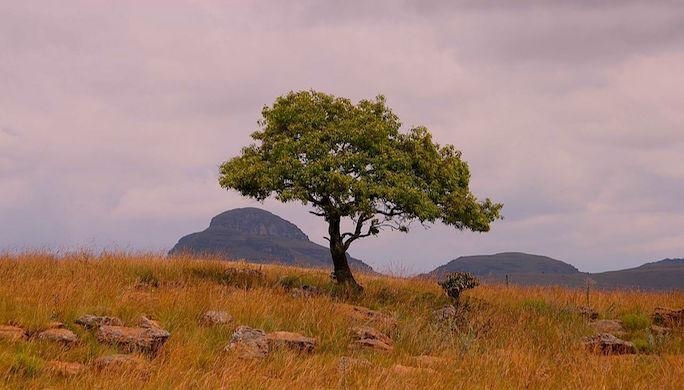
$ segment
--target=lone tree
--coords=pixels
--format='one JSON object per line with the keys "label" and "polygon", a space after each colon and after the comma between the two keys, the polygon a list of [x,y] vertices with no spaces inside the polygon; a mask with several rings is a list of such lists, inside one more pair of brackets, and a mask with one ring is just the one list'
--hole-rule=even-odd
{"label": "lone tree", "polygon": [[[461,153],[450,145],[441,146],[433,142],[427,127],[415,127],[404,133],[399,131],[401,124],[397,116],[387,107],[383,96],[353,104],[350,100],[315,91],[299,91],[278,97],[272,106],[265,106],[262,111],[261,128],[250,136],[257,142],[242,149],[242,154],[220,165],[220,185],[261,201],[273,195],[281,202],[297,201],[312,207],[311,213],[324,218],[328,225],[328,239],[337,282],[355,289],[361,289],[354,278],[348,264],[346,252],[352,243],[361,238],[377,235],[383,228],[408,232],[410,222],[416,220],[423,224],[439,221],[456,228],[482,232],[488,231],[492,222],[499,218],[502,205],[489,200],[479,201],[469,190],[470,173],[467,163],[461,159]],[[343,232],[344,220],[350,231]]]}

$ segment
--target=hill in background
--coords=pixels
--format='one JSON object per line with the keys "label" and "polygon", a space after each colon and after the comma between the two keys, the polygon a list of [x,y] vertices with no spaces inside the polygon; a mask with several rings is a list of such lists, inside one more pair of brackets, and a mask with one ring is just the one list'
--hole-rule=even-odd
{"label": "hill in background", "polygon": [[667,259],[643,265],[639,267],[615,271],[592,273],[581,272],[573,266],[564,262],[548,257],[515,252],[509,252],[492,255],[470,256],[460,257],[437,268],[424,276],[440,279],[450,272],[470,272],[486,282],[505,282],[507,274],[511,283],[522,285],[554,285],[570,287],[578,287],[585,286],[588,280],[591,285],[595,287],[608,289],[615,288],[626,288],[652,290],[684,289],[684,259]]}
{"label": "hill in background", "polygon": [[[182,237],[168,254],[173,255],[184,253],[195,255],[209,255],[227,259],[241,259],[255,263],[276,263],[308,267],[323,268],[331,267],[331,257],[329,248],[314,243],[295,225],[288,221],[263,209],[249,207],[230,210],[216,216],[212,219],[208,228],[201,232],[193,233]],[[374,272],[370,266],[348,255],[350,266],[355,270],[365,272]]]}

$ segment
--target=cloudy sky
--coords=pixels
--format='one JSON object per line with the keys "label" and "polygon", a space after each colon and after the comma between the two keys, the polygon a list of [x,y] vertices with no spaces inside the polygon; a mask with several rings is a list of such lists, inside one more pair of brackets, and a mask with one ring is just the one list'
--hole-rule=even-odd
{"label": "cloudy sky", "polygon": [[684,257],[684,6],[679,1],[517,2],[503,1],[389,2],[115,1],[0,1],[0,250],[99,248],[160,251],[169,249],[181,235],[204,229],[213,215],[230,208],[252,205],[264,207],[299,225],[314,241],[323,242],[324,224],[300,206],[268,201],[261,205],[218,188],[217,166],[249,142],[262,106],[290,90],[315,89],[357,100],[383,94],[406,127],[425,124],[439,142],[457,145],[471,166],[473,192],[504,203],[505,220],[496,223],[488,234],[465,233],[437,225],[426,231],[419,227],[407,234],[391,233],[356,243],[350,252],[381,270],[400,272],[426,271],[460,255],[520,251],[543,254],[567,261],[586,271],[623,268],[667,257]]}

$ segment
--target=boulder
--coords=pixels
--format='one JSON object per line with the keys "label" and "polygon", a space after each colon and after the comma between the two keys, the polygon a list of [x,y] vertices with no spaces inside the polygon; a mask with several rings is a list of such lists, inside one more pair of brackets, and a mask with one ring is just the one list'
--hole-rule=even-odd
{"label": "boulder", "polygon": [[200,325],[205,326],[210,326],[225,325],[229,324],[233,321],[233,317],[225,311],[208,311],[203,313],[199,321]]}
{"label": "boulder", "polygon": [[57,321],[52,321],[47,324],[46,329],[58,329],[65,328],[65,324],[61,322]]}
{"label": "boulder", "polygon": [[351,318],[366,323],[373,323],[388,328],[395,328],[397,324],[397,319],[393,316],[385,313],[360,306],[345,304],[341,304],[337,305]]}
{"label": "boulder", "polygon": [[104,325],[99,328],[97,335],[98,340],[103,343],[117,346],[128,351],[139,351],[152,354],[157,353],[170,336],[170,333],[163,329],[159,328],[136,328],[120,326],[114,326]]}
{"label": "boulder", "polygon": [[598,312],[592,308],[587,306],[579,306],[577,309],[577,313],[582,317],[589,320],[597,320],[599,316]]}
{"label": "boulder", "polygon": [[596,333],[608,333],[617,336],[622,336],[626,334],[626,332],[620,320],[597,320],[591,322],[589,324]]}
{"label": "boulder", "polygon": [[156,329],[163,329],[161,325],[158,321],[152,319],[146,316],[142,316],[138,323],[139,328]]}
{"label": "boulder", "polygon": [[368,368],[372,366],[371,362],[366,359],[360,358],[355,358],[342,356],[339,360],[338,365],[338,371],[340,374],[344,374],[355,369]]}
{"label": "boulder", "polygon": [[36,337],[40,340],[44,340],[58,342],[66,345],[73,344],[78,342],[78,337],[75,333],[70,330],[63,328],[51,328],[53,329],[48,329],[39,333]]}
{"label": "boulder", "polygon": [[366,326],[362,326],[360,327],[355,327],[351,329],[352,339],[350,346],[351,348],[360,347],[364,347],[386,351],[391,351],[393,348],[393,342],[389,337],[373,328]]}
{"label": "boulder", "polygon": [[58,375],[65,376],[74,376],[79,374],[85,370],[86,366],[82,364],[73,362],[64,362],[56,360],[52,360],[45,363],[45,367],[48,371]]}
{"label": "boulder", "polygon": [[588,337],[584,337],[582,340],[584,345],[593,352],[607,355],[620,354],[636,354],[637,350],[633,343],[625,341],[614,336],[614,335],[606,333],[601,333],[594,336]]}
{"label": "boulder", "polygon": [[266,335],[269,347],[271,349],[284,347],[303,352],[313,352],[317,342],[315,338],[306,337],[298,333],[281,331],[276,331]]}
{"label": "boulder", "polygon": [[25,339],[27,335],[24,329],[20,327],[16,326],[8,325],[0,325],[0,340],[17,341]]}
{"label": "boulder", "polygon": [[236,353],[239,358],[244,359],[260,359],[266,357],[269,351],[269,345],[266,335],[262,330],[249,327],[244,325],[239,327],[233,334],[229,343],[225,349]]}
{"label": "boulder", "polygon": [[679,327],[684,326],[684,309],[672,309],[659,307],[654,310],[652,317],[653,321],[656,325],[668,327]]}
{"label": "boulder", "polygon": [[80,325],[87,329],[94,329],[98,328],[103,325],[112,326],[123,326],[123,322],[119,318],[115,317],[105,316],[85,315],[75,320],[75,323]]}

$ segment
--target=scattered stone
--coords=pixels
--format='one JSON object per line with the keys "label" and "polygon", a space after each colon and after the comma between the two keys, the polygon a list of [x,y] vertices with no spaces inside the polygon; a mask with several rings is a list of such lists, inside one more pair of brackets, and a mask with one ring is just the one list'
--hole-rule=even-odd
{"label": "scattered stone", "polygon": [[664,336],[670,334],[672,330],[671,328],[659,326],[657,325],[652,325],[650,328],[652,334],[659,336]]}
{"label": "scattered stone", "polygon": [[85,315],[75,320],[75,323],[80,325],[88,329],[95,329],[105,325],[110,326],[123,326],[123,321],[116,317],[102,316],[89,315]]}
{"label": "scattered stone", "polygon": [[123,368],[133,368],[140,369],[147,366],[147,361],[141,357],[133,354],[113,354],[111,355],[103,356],[98,358],[93,361],[93,366],[98,369]]}
{"label": "scattered stone", "polygon": [[235,351],[240,359],[260,359],[266,357],[269,351],[269,345],[266,334],[261,330],[242,325],[234,332],[228,345],[225,349],[228,351]]}
{"label": "scattered stone", "polygon": [[161,325],[158,321],[152,319],[146,316],[142,316],[140,320],[139,321],[138,325],[140,328],[153,329],[163,329]]}
{"label": "scattered stone", "polygon": [[418,356],[413,356],[411,359],[414,364],[419,367],[431,367],[443,365],[447,363],[448,361],[446,358],[427,355],[420,355]]}
{"label": "scattered stone", "polygon": [[57,342],[68,345],[78,342],[78,337],[75,333],[70,330],[63,328],[54,328],[52,329],[48,329],[39,333],[37,337],[40,340],[44,340]]}
{"label": "scattered stone", "polygon": [[351,318],[368,323],[374,323],[390,328],[395,328],[397,324],[397,321],[395,317],[387,314],[360,306],[345,304],[338,304]]}
{"label": "scattered stone", "polygon": [[352,337],[352,341],[350,345],[351,348],[358,347],[366,347],[380,350],[389,351],[393,350],[393,342],[389,337],[373,328],[365,326],[360,327],[355,327],[351,329]]}
{"label": "scattered stone", "polygon": [[56,360],[52,360],[47,362],[45,367],[48,371],[59,375],[66,376],[74,376],[79,374],[85,370],[86,366],[82,364],[73,362],[64,362]]}
{"label": "scattered stone", "polygon": [[407,366],[399,364],[395,364],[392,369],[393,373],[400,375],[404,375],[421,374],[432,373],[430,374],[437,372],[433,369],[429,368],[423,368]]}
{"label": "scattered stone", "polygon": [[659,307],[655,309],[652,316],[653,322],[657,325],[669,327],[680,327],[684,326],[684,308],[676,310],[672,309]]}
{"label": "scattered stone", "polygon": [[457,309],[452,305],[448,305],[433,311],[431,314],[432,319],[437,322],[447,322],[452,321],[456,319],[458,315]]}
{"label": "scattered stone", "polygon": [[309,353],[313,351],[317,343],[316,338],[306,337],[298,333],[281,331],[276,331],[266,335],[269,347],[271,349],[283,347]]}
{"label": "scattered stone", "polygon": [[25,330],[20,327],[16,326],[8,325],[0,325],[0,340],[17,341],[25,339],[27,336]]}
{"label": "scattered stone", "polygon": [[46,329],[60,329],[65,328],[65,324],[61,322],[57,321],[52,321],[47,324]]}
{"label": "scattered stone", "polygon": [[598,312],[592,308],[587,306],[581,306],[577,308],[577,310],[578,314],[582,317],[586,319],[593,320],[597,320],[599,316]]}
{"label": "scattered stone", "polygon": [[320,289],[314,286],[304,284],[298,288],[294,288],[290,290],[290,295],[295,298],[308,298],[317,295],[321,294]]}
{"label": "scattered stone", "polygon": [[213,326],[230,324],[233,320],[231,315],[224,311],[208,311],[203,313],[199,321],[200,325],[205,326]]}
{"label": "scattered stone", "polygon": [[588,323],[596,333],[609,333],[616,336],[623,336],[627,333],[622,325],[622,321],[618,320],[599,320]]}
{"label": "scattered stone", "polygon": [[170,333],[163,329],[159,328],[136,328],[120,326],[114,326],[104,325],[99,328],[97,335],[98,340],[103,343],[119,346],[125,350],[130,351],[138,351],[153,354],[157,353],[170,336]]}
{"label": "scattered stone", "polygon": [[360,358],[344,357],[344,356],[339,359],[338,367],[338,371],[340,374],[344,374],[350,371],[355,369],[368,368],[373,365],[366,359]]}
{"label": "scattered stone", "polygon": [[584,337],[582,340],[584,345],[590,350],[596,353],[601,353],[606,355],[621,354],[636,354],[637,350],[633,343],[625,341],[614,336],[614,335],[606,333],[601,333],[594,336],[588,337]]}

